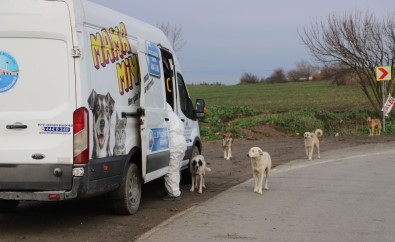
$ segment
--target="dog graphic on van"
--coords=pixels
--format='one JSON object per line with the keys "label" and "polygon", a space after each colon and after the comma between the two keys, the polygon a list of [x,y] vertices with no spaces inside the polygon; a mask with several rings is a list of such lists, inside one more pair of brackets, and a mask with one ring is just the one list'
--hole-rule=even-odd
{"label": "dog graphic on van", "polygon": [[127,119],[125,118],[120,118],[118,117],[118,113],[116,113],[116,117],[115,136],[115,145],[113,149],[113,154],[114,156],[127,154],[126,153],[126,149],[125,144],[126,134],[125,129],[127,121]]}
{"label": "dog graphic on van", "polygon": [[93,145],[92,158],[100,158],[112,156],[110,145],[110,131],[111,117],[113,113],[114,107],[115,102],[109,93],[105,94],[107,95],[97,94],[93,89],[88,99],[88,103],[93,115]]}

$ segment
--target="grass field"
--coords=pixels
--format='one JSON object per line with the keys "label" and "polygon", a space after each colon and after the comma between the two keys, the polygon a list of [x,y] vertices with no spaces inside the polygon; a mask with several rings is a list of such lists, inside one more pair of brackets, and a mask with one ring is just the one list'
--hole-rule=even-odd
{"label": "grass field", "polygon": [[[320,127],[324,128],[328,136],[339,132],[350,135],[366,134],[366,120],[367,114],[376,117],[367,99],[359,86],[335,86],[324,81],[314,82],[285,83],[277,84],[255,84],[227,86],[223,85],[192,85],[188,86],[192,100],[199,98],[205,99],[208,111],[206,118],[201,124],[201,131],[204,139],[214,139],[219,137],[214,134],[218,132],[231,131],[237,135],[237,130],[269,123],[277,126],[289,133],[301,133]],[[386,130],[389,134],[395,129],[388,120]]]}

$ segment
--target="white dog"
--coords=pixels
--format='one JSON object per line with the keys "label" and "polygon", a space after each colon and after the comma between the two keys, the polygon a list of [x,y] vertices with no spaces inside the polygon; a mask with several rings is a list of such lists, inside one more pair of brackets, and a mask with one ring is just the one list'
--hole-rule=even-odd
{"label": "white dog", "polygon": [[271,162],[271,158],[268,152],[264,152],[263,150],[258,147],[252,147],[247,155],[250,159],[253,176],[255,183],[254,188],[254,192],[257,193],[262,194],[263,178],[264,174],[265,176],[265,182],[264,189],[268,191],[268,182],[269,174],[271,167],[272,163]]}
{"label": "white dog", "polygon": [[196,155],[191,161],[190,170],[192,177],[192,186],[190,190],[192,192],[194,192],[194,189],[198,187],[198,179],[199,181],[199,189],[198,191],[201,195],[203,188],[206,188],[205,183],[205,172],[207,171],[211,171],[211,170],[206,164],[205,158],[201,155]]}
{"label": "white dog", "polygon": [[318,137],[320,137],[323,135],[323,131],[320,129],[316,129],[314,133],[312,132],[305,132],[304,135],[304,139],[306,155],[310,161],[312,159],[314,147],[315,145],[317,148],[318,158],[320,158],[319,140]]}

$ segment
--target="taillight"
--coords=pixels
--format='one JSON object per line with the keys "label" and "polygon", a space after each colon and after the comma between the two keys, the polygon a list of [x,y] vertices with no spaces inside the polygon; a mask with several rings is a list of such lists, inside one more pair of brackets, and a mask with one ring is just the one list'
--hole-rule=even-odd
{"label": "taillight", "polygon": [[74,141],[73,146],[73,157],[74,155],[73,162],[75,164],[84,164],[88,163],[89,159],[89,114],[86,108],[82,107],[74,111],[73,116],[73,132],[74,138],[73,136]]}

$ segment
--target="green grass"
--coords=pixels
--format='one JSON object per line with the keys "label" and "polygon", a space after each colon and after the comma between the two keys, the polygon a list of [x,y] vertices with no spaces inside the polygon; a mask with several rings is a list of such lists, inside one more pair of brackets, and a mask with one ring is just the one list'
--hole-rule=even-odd
{"label": "green grass", "polygon": [[[324,81],[314,82],[286,83],[278,84],[254,84],[229,86],[221,85],[192,85],[188,87],[192,99],[203,98],[206,102],[208,113],[201,123],[201,131],[203,139],[218,139],[217,132],[231,131],[237,136],[238,128],[248,128],[265,124],[271,124],[277,126],[290,134],[301,133],[320,127],[324,129],[326,135],[331,135],[340,132],[344,135],[359,135],[367,133],[366,124],[366,118],[369,114],[376,118],[365,95],[359,86],[335,86]],[[395,131],[395,126],[391,118],[386,121],[386,132],[390,133]]]}
{"label": "green grass", "polygon": [[301,108],[319,108],[332,111],[341,111],[350,110],[350,107],[360,110],[369,109],[370,105],[364,94],[359,87],[353,86],[335,86],[323,81],[318,82],[307,82],[276,84],[256,84],[228,86],[220,85],[192,85],[188,87],[193,100],[197,98],[205,98],[208,107],[213,106],[228,106],[249,107],[264,112],[285,112],[297,110]]}

